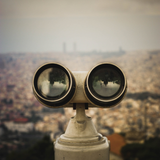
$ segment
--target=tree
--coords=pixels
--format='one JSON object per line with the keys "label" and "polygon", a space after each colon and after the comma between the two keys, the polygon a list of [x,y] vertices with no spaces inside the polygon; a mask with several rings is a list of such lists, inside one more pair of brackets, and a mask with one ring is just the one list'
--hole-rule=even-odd
{"label": "tree", "polygon": [[13,152],[8,155],[6,160],[54,160],[54,157],[53,144],[50,140],[49,136],[45,136],[42,140],[39,141],[34,145],[28,149],[20,152]]}
{"label": "tree", "polygon": [[143,144],[128,144],[123,147],[122,147],[121,151],[122,157],[123,155],[124,160],[136,160],[134,159],[143,160],[158,160],[160,156],[159,147],[160,142],[160,138],[156,137],[154,138],[152,138],[148,140]]}

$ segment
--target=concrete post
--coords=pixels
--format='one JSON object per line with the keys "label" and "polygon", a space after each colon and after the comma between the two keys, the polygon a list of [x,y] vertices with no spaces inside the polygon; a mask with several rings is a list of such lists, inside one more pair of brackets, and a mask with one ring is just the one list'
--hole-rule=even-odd
{"label": "concrete post", "polygon": [[109,160],[109,144],[107,138],[98,133],[93,123],[91,118],[86,116],[85,111],[85,104],[76,104],[76,115],[70,119],[70,121],[66,130],[65,134],[61,135],[56,141],[54,145],[55,156],[55,160]]}

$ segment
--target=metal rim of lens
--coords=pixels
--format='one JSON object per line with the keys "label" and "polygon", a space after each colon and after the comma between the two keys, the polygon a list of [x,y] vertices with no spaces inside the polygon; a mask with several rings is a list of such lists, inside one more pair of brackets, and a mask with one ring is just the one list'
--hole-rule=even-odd
{"label": "metal rim of lens", "polygon": [[[87,74],[84,84],[84,92],[86,96],[86,97],[92,104],[97,106],[100,107],[100,106],[106,108],[112,107],[119,103],[123,98],[126,92],[127,88],[127,83],[125,75],[121,69],[116,65],[111,63],[101,63],[92,68],[88,74]],[[109,69],[111,68],[116,70],[119,74],[120,75],[123,82],[120,86],[120,87],[116,93],[114,95],[107,98],[100,98],[94,95],[93,90],[92,92],[93,88],[92,90],[89,83],[92,73],[93,74],[98,70],[104,68],[104,66],[109,68]]]}
{"label": "metal rim of lens", "polygon": [[[76,88],[76,84],[75,79],[73,75],[69,70],[69,69],[58,63],[46,63],[38,68],[35,73],[33,77],[32,88],[33,88],[33,92],[38,101],[44,105],[51,108],[56,108],[64,105],[70,102],[71,100],[74,96]],[[38,90],[38,79],[41,74],[44,71],[50,68],[57,68],[62,70],[67,76],[69,80],[69,88],[68,88],[66,93],[61,97],[57,99],[51,99],[45,98],[43,95],[42,96]]]}

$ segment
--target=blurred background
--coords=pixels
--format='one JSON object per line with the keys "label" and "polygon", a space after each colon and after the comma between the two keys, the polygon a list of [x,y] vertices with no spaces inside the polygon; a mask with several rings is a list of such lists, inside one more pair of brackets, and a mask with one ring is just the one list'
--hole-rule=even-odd
{"label": "blurred background", "polygon": [[[96,127],[99,132],[110,139],[111,143],[111,159],[122,159],[126,160],[135,159],[155,160],[159,159],[158,146],[160,135],[160,65],[160,0],[98,0],[76,1],[70,0],[26,0],[0,0],[0,156],[4,160],[18,159],[21,160],[26,158],[31,159],[52,159],[52,145],[51,140],[55,139],[65,131],[68,121],[75,113],[72,108],[50,109],[43,106],[35,99],[32,90],[32,78],[35,71],[39,66],[47,62],[58,62],[66,66],[72,71],[88,71],[99,62],[111,62],[117,64],[126,73],[128,84],[128,90],[125,99],[116,107],[109,109],[90,108],[86,112],[88,116],[91,116]],[[40,152],[43,156],[37,157]]]}

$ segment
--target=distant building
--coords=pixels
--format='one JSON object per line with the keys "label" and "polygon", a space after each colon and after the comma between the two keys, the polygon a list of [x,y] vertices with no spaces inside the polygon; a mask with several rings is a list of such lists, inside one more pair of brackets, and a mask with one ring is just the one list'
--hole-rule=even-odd
{"label": "distant building", "polygon": [[4,133],[4,130],[1,126],[0,128],[0,135],[1,137]]}
{"label": "distant building", "polygon": [[73,43],[73,52],[76,53],[77,51],[77,47],[76,43]]}
{"label": "distant building", "polygon": [[126,143],[130,144],[133,143],[144,143],[145,136],[145,132],[141,131],[143,132],[137,132],[136,130],[132,130],[128,132],[127,132],[125,137],[126,141]]}
{"label": "distant building", "polygon": [[3,55],[0,55],[0,69],[1,67],[2,69],[5,68],[5,63],[3,59],[3,57],[1,57]]}
{"label": "distant building", "polygon": [[26,133],[34,130],[34,124],[31,122],[27,122],[25,118],[19,118],[14,121],[4,122],[4,124],[8,130],[13,131],[13,132],[16,131],[21,132],[25,132]]}
{"label": "distant building", "polygon": [[113,134],[109,136],[107,136],[107,137],[110,142],[110,149],[112,157],[115,157],[113,158],[112,159],[110,155],[110,160],[114,159],[121,160],[122,159],[120,151],[123,146],[126,145],[125,138],[120,135],[116,133]]}
{"label": "distant building", "polygon": [[8,92],[13,91],[13,90],[15,87],[15,85],[7,85],[6,88],[7,86],[7,90]]}
{"label": "distant building", "polygon": [[17,123],[24,123],[28,122],[28,119],[26,118],[18,118],[14,119],[14,122]]}
{"label": "distant building", "polygon": [[124,54],[126,52],[121,48],[123,47],[119,47],[119,52],[120,54]]}
{"label": "distant building", "polygon": [[63,52],[66,53],[66,43],[64,41],[63,46]]}

